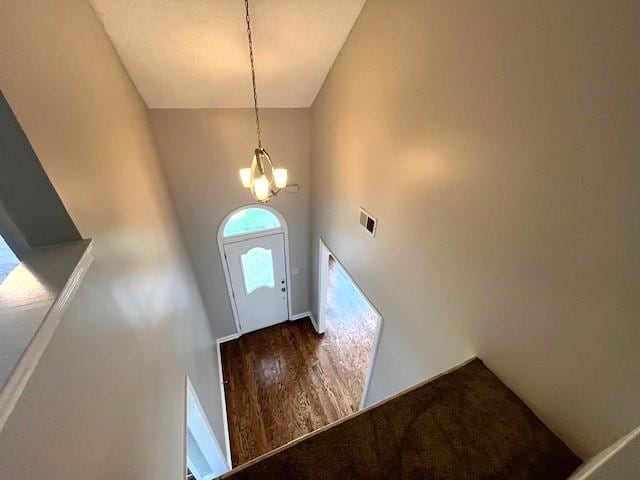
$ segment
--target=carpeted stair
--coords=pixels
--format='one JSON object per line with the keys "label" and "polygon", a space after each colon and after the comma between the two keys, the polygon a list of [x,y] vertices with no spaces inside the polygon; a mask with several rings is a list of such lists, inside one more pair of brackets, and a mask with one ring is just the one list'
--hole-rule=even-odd
{"label": "carpeted stair", "polygon": [[237,480],[279,480],[288,479],[311,480],[402,479],[455,480],[565,480],[581,464],[581,460],[535,416],[532,411],[479,360],[475,359],[455,369],[384,402],[306,436],[227,473],[223,478]]}

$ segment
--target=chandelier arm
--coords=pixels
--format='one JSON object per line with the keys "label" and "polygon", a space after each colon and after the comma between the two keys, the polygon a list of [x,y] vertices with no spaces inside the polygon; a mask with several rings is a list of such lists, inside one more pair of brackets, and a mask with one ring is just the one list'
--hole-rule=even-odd
{"label": "chandelier arm", "polygon": [[255,187],[255,181],[254,181],[256,177],[255,173],[258,168],[257,161],[255,155],[251,165],[250,184],[250,190],[255,199],[256,198]]}
{"label": "chandelier arm", "polygon": [[[265,149],[261,149],[262,154],[261,159],[263,162],[266,158],[266,161],[269,167],[269,169],[271,173],[271,177],[273,177],[273,173],[274,167],[272,162],[268,153]],[[269,179],[272,180],[272,179],[273,178]],[[264,169],[264,164],[263,167]]]}
{"label": "chandelier arm", "polygon": [[259,171],[261,175],[265,175],[265,171],[264,166],[262,160],[262,152],[264,152],[264,150],[260,148],[255,150],[254,154],[254,158],[256,159],[257,166]]}
{"label": "chandelier arm", "polygon": [[261,135],[261,131],[259,115],[258,101],[256,83],[253,48],[252,40],[251,21],[249,9],[249,0],[244,0],[245,7],[247,31],[251,71],[253,91],[254,107],[256,126],[256,131],[258,139],[258,147],[262,150]]}

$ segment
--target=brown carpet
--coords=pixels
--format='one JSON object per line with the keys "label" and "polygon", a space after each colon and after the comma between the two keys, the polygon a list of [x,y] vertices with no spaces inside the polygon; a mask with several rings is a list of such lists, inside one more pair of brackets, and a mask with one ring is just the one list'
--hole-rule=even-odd
{"label": "brown carpet", "polygon": [[266,480],[296,479],[305,480],[392,479],[468,480],[565,480],[581,462],[533,413],[527,406],[477,359],[374,408],[367,410],[228,473],[222,478]]}

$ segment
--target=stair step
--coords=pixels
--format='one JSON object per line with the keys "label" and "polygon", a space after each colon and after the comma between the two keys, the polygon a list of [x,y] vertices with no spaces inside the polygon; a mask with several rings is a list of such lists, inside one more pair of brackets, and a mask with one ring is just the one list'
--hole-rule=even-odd
{"label": "stair step", "polygon": [[340,480],[375,479],[482,480],[566,480],[582,461],[535,416],[533,412],[477,358],[428,382],[269,453],[233,470],[221,478],[237,480],[254,479]]}

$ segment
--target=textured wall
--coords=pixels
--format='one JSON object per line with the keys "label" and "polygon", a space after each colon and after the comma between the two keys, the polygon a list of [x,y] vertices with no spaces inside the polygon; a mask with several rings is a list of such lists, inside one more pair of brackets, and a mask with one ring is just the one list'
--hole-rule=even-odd
{"label": "textured wall", "polygon": [[222,434],[219,391],[214,344],[205,312],[177,229],[172,204],[157,157],[145,107],[122,66],[90,4],[83,0],[2,0],[0,20],[0,87],[15,113],[44,168],[83,237],[94,239],[95,259],[0,437],[0,478],[10,480],[32,478],[67,479],[83,475],[97,479],[183,479],[185,370],[189,374],[219,438]]}
{"label": "textured wall", "polygon": [[[558,2],[369,0],[312,107],[312,260],[321,236],[385,318],[368,401],[375,401],[453,365],[475,352],[582,456],[596,452],[640,423],[640,376],[636,373],[640,358],[640,218],[637,211],[640,200],[640,137],[637,131],[640,120],[639,2],[562,1]],[[369,238],[357,222],[360,205],[380,219],[376,239]]]}
{"label": "textured wall", "polygon": [[[253,111],[249,109],[223,109],[167,110],[150,110],[152,125],[186,241],[189,253],[216,337],[222,337],[236,332],[217,243],[218,228],[226,215],[238,207],[252,203],[252,196],[241,186],[238,169],[249,166],[256,146],[255,121]],[[301,313],[309,310],[309,151],[309,109],[261,109],[261,119],[263,143],[276,165],[286,167],[289,173],[289,183],[300,183],[299,193],[282,193],[268,204],[284,216],[288,224],[292,268],[300,273],[291,275],[292,314]]]}

